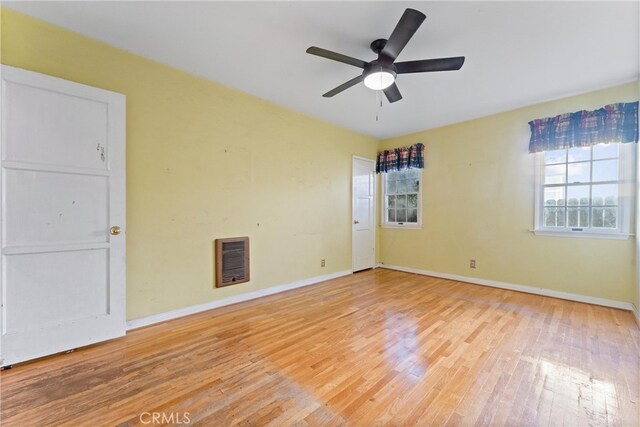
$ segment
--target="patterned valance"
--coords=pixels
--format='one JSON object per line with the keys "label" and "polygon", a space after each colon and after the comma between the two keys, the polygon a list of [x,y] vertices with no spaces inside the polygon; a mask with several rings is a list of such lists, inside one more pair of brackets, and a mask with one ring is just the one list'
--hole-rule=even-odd
{"label": "patterned valance", "polygon": [[531,133],[529,148],[530,153],[576,147],[594,145],[600,143],[619,143],[638,142],[638,102],[612,104],[593,111],[581,111],[563,114],[553,117],[533,120],[529,122]]}
{"label": "patterned valance", "polygon": [[408,147],[403,147],[382,151],[377,154],[376,173],[386,173],[392,171],[397,171],[412,168],[424,168],[424,146],[421,142]]}

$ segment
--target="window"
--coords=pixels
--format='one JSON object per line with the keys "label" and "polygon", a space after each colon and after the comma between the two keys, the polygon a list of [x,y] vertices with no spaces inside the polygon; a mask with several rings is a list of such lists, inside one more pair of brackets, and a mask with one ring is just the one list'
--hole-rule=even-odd
{"label": "window", "polygon": [[624,144],[612,143],[542,152],[538,153],[539,165],[536,181],[537,192],[536,203],[536,234],[606,236],[628,236],[632,200],[630,200],[633,171],[634,144]]}
{"label": "window", "polygon": [[399,171],[393,171],[383,174],[383,198],[384,202],[383,209],[383,226],[400,227],[419,227],[421,223],[421,189],[422,169],[406,169]]}

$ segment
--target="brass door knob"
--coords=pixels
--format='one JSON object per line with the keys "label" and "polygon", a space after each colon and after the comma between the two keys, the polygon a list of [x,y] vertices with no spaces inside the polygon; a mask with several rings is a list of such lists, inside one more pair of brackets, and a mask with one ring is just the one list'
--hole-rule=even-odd
{"label": "brass door knob", "polygon": [[114,226],[110,228],[110,234],[113,235],[119,235],[121,232],[121,228],[118,226]]}
{"label": "brass door knob", "polygon": [[353,223],[355,224],[359,224],[359,221],[358,220],[354,220]]}

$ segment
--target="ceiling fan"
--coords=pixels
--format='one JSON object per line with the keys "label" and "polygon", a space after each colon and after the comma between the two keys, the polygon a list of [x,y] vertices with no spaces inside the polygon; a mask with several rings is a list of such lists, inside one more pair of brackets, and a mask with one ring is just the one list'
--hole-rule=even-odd
{"label": "ceiling fan", "polygon": [[366,86],[374,90],[382,90],[390,103],[400,100],[402,96],[395,82],[397,74],[458,70],[462,67],[465,60],[465,56],[400,62],[394,62],[398,56],[420,26],[426,17],[423,13],[413,9],[407,8],[403,14],[388,40],[384,39],[378,39],[373,41],[370,46],[373,51],[378,54],[378,58],[370,62],[365,61],[314,46],[307,49],[307,53],[337,61],[363,69],[362,74],[340,85],[324,94],[323,97],[331,97],[363,81]]}

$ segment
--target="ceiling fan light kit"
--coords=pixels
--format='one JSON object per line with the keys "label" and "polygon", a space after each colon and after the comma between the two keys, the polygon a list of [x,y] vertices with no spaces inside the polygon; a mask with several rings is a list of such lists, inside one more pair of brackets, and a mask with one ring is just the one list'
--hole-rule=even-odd
{"label": "ceiling fan light kit", "polygon": [[381,90],[385,89],[393,84],[395,80],[396,74],[392,69],[385,69],[382,67],[375,67],[370,70],[369,73],[365,71],[364,78],[364,82],[365,86],[371,89],[376,90]]}
{"label": "ceiling fan light kit", "polygon": [[400,100],[402,96],[395,82],[397,74],[458,70],[462,67],[465,57],[442,58],[401,62],[396,63],[395,60],[418,29],[426,17],[423,13],[413,9],[406,9],[388,40],[384,39],[378,39],[373,41],[370,46],[378,58],[369,62],[313,46],[307,49],[307,53],[319,56],[363,69],[362,74],[325,93],[322,97],[332,97],[361,82],[367,87],[374,90],[382,90],[390,103]]}

